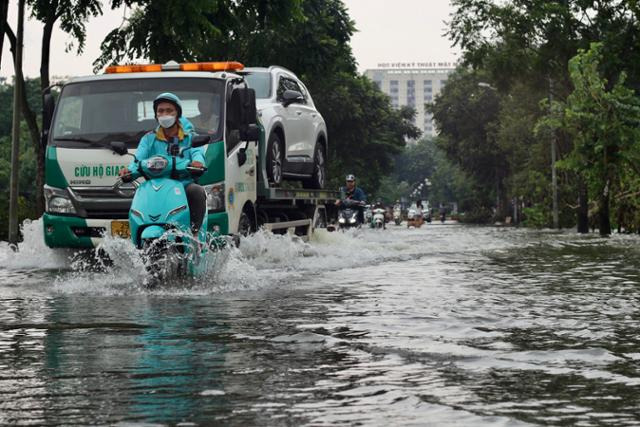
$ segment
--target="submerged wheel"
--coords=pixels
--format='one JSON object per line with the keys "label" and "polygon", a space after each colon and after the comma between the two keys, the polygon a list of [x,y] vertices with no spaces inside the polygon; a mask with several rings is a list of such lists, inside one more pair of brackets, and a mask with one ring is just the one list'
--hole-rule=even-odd
{"label": "submerged wheel", "polygon": [[318,142],[316,145],[314,156],[314,165],[313,174],[311,178],[303,181],[303,187],[310,189],[323,189],[325,185],[326,181],[326,164],[325,157],[324,148],[322,144]]}
{"label": "submerged wheel", "polygon": [[253,230],[253,225],[251,219],[247,213],[243,211],[240,216],[238,228],[238,234],[243,236],[245,237],[249,235]]}
{"label": "submerged wheel", "polygon": [[267,164],[266,166],[268,179],[271,184],[278,186],[282,184],[283,172],[284,152],[282,142],[277,134],[273,133],[269,139],[267,147]]}

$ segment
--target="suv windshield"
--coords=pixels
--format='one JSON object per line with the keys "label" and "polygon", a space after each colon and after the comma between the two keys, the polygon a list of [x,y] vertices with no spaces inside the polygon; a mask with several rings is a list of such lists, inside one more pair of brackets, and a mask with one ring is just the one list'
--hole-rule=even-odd
{"label": "suv windshield", "polygon": [[58,146],[81,147],[92,143],[96,145],[105,144],[115,140],[126,142],[129,147],[135,147],[145,133],[155,129],[157,125],[153,109],[153,101],[160,93],[171,92],[177,95],[182,102],[183,116],[191,122],[197,133],[213,135],[214,141],[222,139],[222,121],[224,84],[222,80],[195,78],[141,78],[137,79],[107,80],[68,84],[62,91],[52,127],[53,139]]}
{"label": "suv windshield", "polygon": [[258,99],[265,99],[270,98],[271,94],[271,76],[269,72],[256,72],[252,71],[244,74],[245,79],[249,87],[255,90],[257,100]]}

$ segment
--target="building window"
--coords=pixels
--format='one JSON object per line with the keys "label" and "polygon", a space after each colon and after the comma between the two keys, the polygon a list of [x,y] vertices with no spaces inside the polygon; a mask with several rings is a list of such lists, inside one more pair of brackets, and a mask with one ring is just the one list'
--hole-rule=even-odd
{"label": "building window", "polygon": [[440,80],[440,86],[443,87],[446,85],[447,81],[446,79],[444,80]]}
{"label": "building window", "polygon": [[408,80],[407,83],[407,87],[415,87],[415,81],[413,80]]}
{"label": "building window", "polygon": [[377,80],[374,80],[374,84],[377,88],[377,89],[381,90],[382,84],[382,82]]}
{"label": "building window", "polygon": [[399,91],[398,87],[391,87],[390,89],[390,93],[395,94],[397,94]]}
{"label": "building window", "polygon": [[425,95],[425,102],[432,102],[432,97],[431,95],[427,95],[426,97]]}
{"label": "building window", "polygon": [[424,89],[424,93],[432,93],[432,87],[425,87]]}
{"label": "building window", "polygon": [[424,80],[423,85],[424,83],[425,88],[426,86],[430,86],[432,85],[432,81],[430,80]]}
{"label": "building window", "polygon": [[390,82],[390,86],[398,86],[398,81],[396,80],[391,80]]}

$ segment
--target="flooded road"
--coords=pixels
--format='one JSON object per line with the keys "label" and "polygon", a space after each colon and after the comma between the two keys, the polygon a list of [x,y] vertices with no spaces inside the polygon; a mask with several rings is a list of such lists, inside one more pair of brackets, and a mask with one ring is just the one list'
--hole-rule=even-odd
{"label": "flooded road", "polygon": [[247,239],[217,264],[211,279],[151,292],[140,287],[140,264],[126,241],[110,241],[104,245],[116,264],[103,271],[69,253],[53,252],[42,245],[37,222],[28,226],[20,255],[0,245],[0,424],[247,425],[417,425],[496,426],[545,425],[605,426],[640,425],[640,237],[617,235],[609,239],[548,231],[433,224],[417,230],[392,225],[385,231],[364,230],[357,233],[318,233],[310,243],[260,233]]}

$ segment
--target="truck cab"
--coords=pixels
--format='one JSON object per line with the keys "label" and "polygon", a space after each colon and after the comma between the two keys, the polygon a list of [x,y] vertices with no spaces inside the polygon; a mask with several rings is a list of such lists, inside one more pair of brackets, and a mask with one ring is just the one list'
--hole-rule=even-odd
{"label": "truck cab", "polygon": [[153,101],[159,93],[172,92],[181,99],[183,110],[181,123],[185,131],[209,136],[205,158],[207,170],[197,181],[206,190],[209,231],[217,231],[223,234],[246,234],[274,218],[270,206],[289,206],[306,213],[295,216],[312,220],[312,207],[334,196],[330,194],[277,194],[276,189],[260,192],[262,184],[260,150],[264,150],[264,130],[256,111],[255,93],[239,73],[243,65],[236,62],[178,63],[163,64],[112,66],[102,75],[75,78],[63,85],[56,104],[51,94],[45,94],[42,142],[45,146],[45,196],[46,210],[43,217],[45,242],[50,247],[96,248],[107,234],[128,237],[128,213],[135,190],[133,185],[113,189],[120,169],[131,163],[132,157],[118,155],[109,147],[113,141],[124,142],[130,154],[134,154],[141,137],[158,127],[153,110]]}

